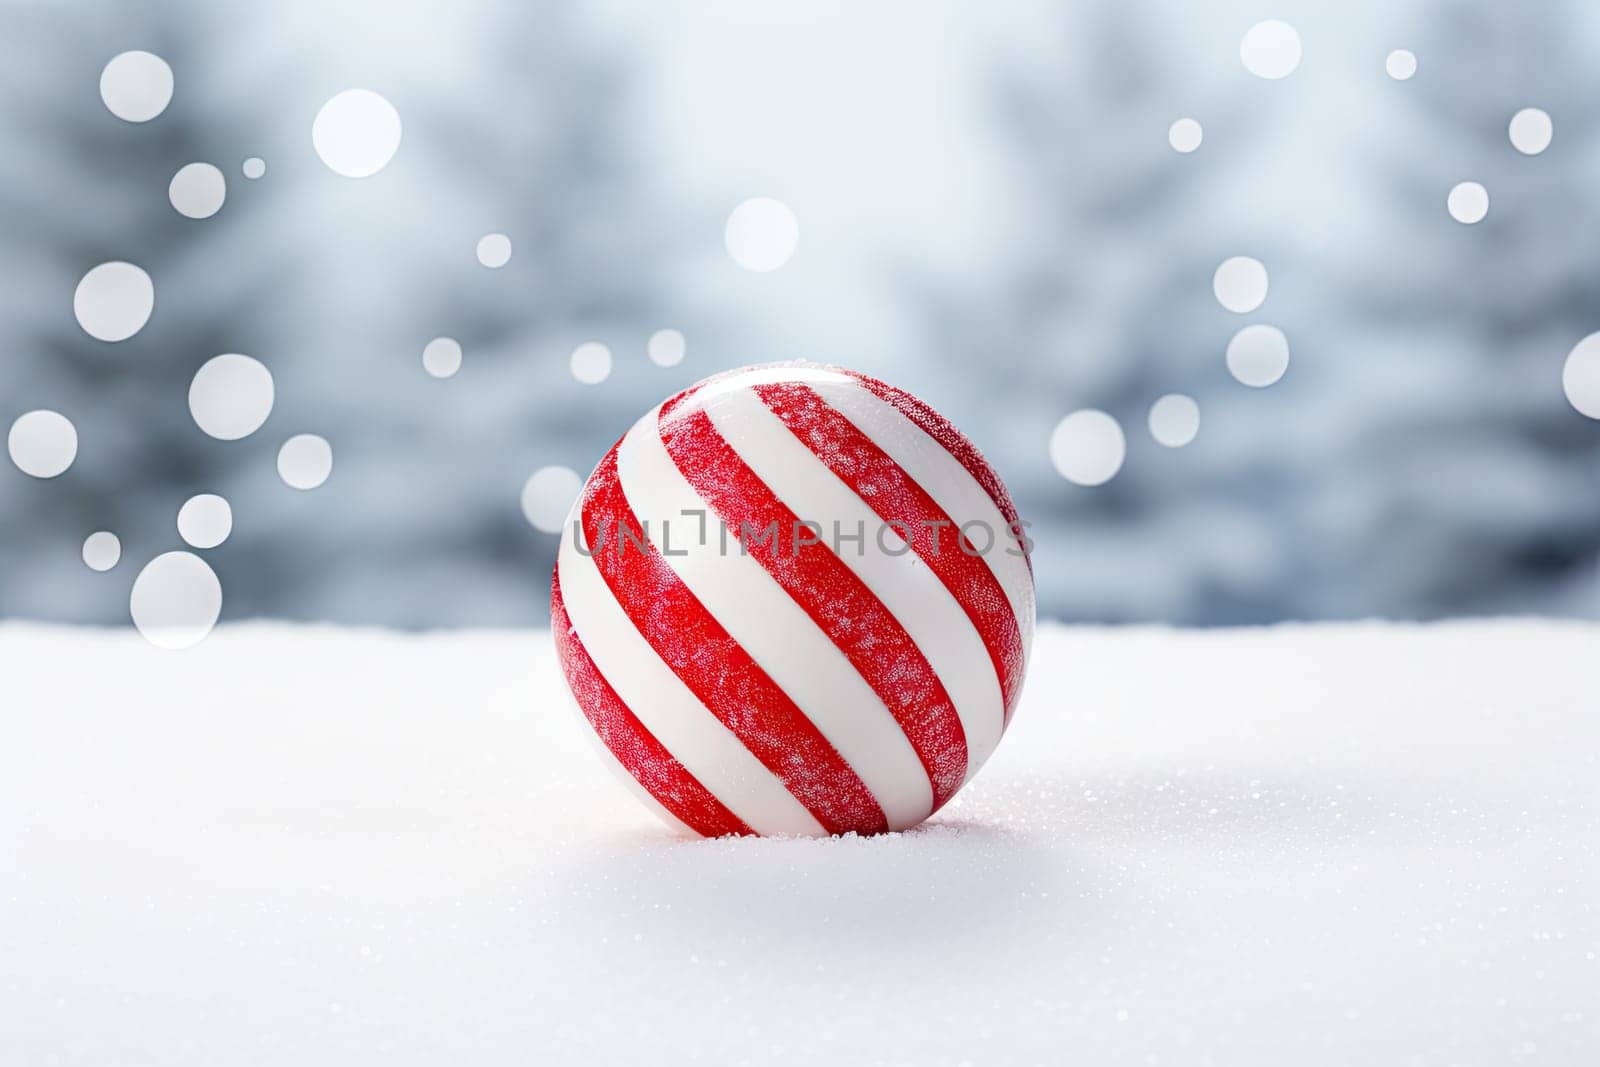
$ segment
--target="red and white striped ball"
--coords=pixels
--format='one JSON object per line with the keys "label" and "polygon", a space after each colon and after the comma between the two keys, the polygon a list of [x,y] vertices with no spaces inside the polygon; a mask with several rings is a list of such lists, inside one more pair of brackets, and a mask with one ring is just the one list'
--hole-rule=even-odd
{"label": "red and white striped ball", "polygon": [[852,371],[804,363],[755,366],[712,377],[672,397],[640,418],[592,472],[565,526],[552,589],[552,629],[567,680],[580,708],[629,783],[670,824],[696,834],[818,835],[907,829],[936,811],[985,763],[1003,734],[1020,693],[1034,626],[1035,599],[1023,525],[997,475],[969,441],[933,409],[906,392]]}

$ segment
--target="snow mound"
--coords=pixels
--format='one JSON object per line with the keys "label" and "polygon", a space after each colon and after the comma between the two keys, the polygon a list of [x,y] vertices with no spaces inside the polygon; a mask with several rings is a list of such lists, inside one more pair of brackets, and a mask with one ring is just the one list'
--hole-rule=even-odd
{"label": "snow mound", "polygon": [[1372,624],[1223,631],[1042,629],[1016,724],[983,774],[924,829],[866,840],[675,840],[610,777],[575,720],[544,632],[410,635],[311,627],[224,626],[196,650],[166,654],[127,632],[0,626],[0,1060],[7,1063],[454,1064],[749,1062],[1049,1064],[1592,1062],[1600,1049],[1597,783],[1597,626],[1512,621],[1411,627]]}

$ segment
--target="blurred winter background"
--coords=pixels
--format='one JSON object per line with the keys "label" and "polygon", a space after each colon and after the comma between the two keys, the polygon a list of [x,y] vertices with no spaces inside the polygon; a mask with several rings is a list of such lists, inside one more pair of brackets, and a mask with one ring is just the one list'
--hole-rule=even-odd
{"label": "blurred winter background", "polygon": [[[1600,12],[1592,4],[1221,2],[548,4],[495,0],[422,6],[316,0],[250,5],[5,2],[0,8],[0,426],[38,409],[61,413],[77,432],[71,467],[42,478],[65,447],[57,421],[20,422],[0,471],[0,617],[124,623],[139,568],[182,543],[175,516],[196,493],[229,501],[232,533],[197,509],[190,535],[221,580],[224,619],[264,616],[420,627],[541,623],[557,538],[529,523],[571,484],[543,467],[586,471],[640,411],[695,378],[746,362],[802,357],[851,365],[913,390],[955,419],[1001,469],[1034,533],[1042,613],[1066,619],[1210,624],[1377,615],[1407,618],[1506,612],[1600,615],[1600,352],[1569,353],[1600,324]],[[313,148],[312,124],[325,104],[351,87],[382,94],[404,127],[394,158],[368,178],[341,177]],[[154,313],[125,341],[90,337],[73,295],[93,266],[135,263],[154,281]],[[724,246],[730,212],[753,196],[781,200],[798,220],[798,244],[778,270],[748,270]],[[101,96],[108,61],[132,49],[160,55],[173,73],[171,103],[148,121],[124,121]],[[228,441],[201,430],[205,419],[249,427],[250,375],[191,388],[202,365],[223,353],[246,354],[270,371],[274,402],[260,429]],[[279,450],[300,433],[329,442],[332,474],[305,492],[324,472]],[[1293,25],[1301,51],[1268,29],[1248,70],[1240,44],[1266,18]],[[103,573],[84,564],[86,536],[113,532],[121,552]]]}

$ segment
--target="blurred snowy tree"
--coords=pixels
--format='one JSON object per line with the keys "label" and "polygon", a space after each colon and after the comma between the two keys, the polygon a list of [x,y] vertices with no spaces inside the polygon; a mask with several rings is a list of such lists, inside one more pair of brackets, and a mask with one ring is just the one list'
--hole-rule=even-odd
{"label": "blurred snowy tree", "polygon": [[[1600,75],[1592,61],[1600,36],[1587,4],[1569,1],[1511,6],[1444,0],[1427,9],[1418,51],[1427,58],[1416,79],[1387,86],[1402,113],[1369,150],[1389,198],[1382,231],[1371,234],[1370,253],[1340,262],[1342,290],[1357,314],[1348,346],[1362,353],[1358,375],[1328,376],[1325,403],[1347,415],[1341,426],[1327,426],[1331,467],[1305,487],[1307,531],[1321,534],[1315,591],[1297,610],[1319,615],[1573,611],[1592,614],[1600,607],[1595,565],[1600,546],[1600,434],[1568,404],[1560,387],[1561,364],[1577,340],[1600,327],[1593,295],[1600,286],[1600,251],[1579,236],[1600,229],[1593,165],[1600,142]],[[1507,128],[1515,112],[1532,105],[1555,116],[1555,139],[1541,155],[1524,155],[1512,146]],[[1444,210],[1447,190],[1469,179],[1488,188],[1489,215],[1474,226],[1457,222]]]}
{"label": "blurred snowy tree", "polygon": [[[1002,469],[1033,533],[1042,613],[1071,618],[1207,621],[1256,617],[1272,608],[1272,530],[1241,507],[1274,491],[1258,466],[1227,468],[1205,449],[1207,395],[1236,386],[1219,365],[1229,326],[1211,293],[1211,273],[1221,259],[1242,249],[1227,239],[1227,221],[1206,211],[1201,190],[1217,184],[1258,123],[1225,88],[1181,91],[1168,82],[1169,48],[1127,4],[1078,5],[1061,17],[1059,42],[1047,71],[1008,64],[999,87],[1000,116],[1016,147],[1021,181],[1014,195],[1021,217],[989,285],[958,293],[935,289],[920,294],[929,356],[907,369],[960,425],[993,428],[977,442]],[[1064,414],[1079,408],[1100,408],[1118,419],[1127,437],[1128,458],[1116,478],[1094,489],[1071,485],[1053,469],[1047,452],[1051,431]],[[1203,408],[1201,442],[1175,452],[1154,444],[1144,428],[1148,409],[1159,396],[1175,392],[1197,396]],[[1176,152],[1166,140],[1169,125],[1186,114],[1205,120],[1205,148],[1189,156]]]}
{"label": "blurred snowy tree", "polygon": [[[319,76],[296,81],[277,111],[279,152],[294,161],[283,215],[305,260],[272,334],[270,364],[279,378],[279,406],[267,428],[275,442],[302,431],[327,436],[335,455],[333,478],[309,494],[267,484],[271,465],[241,478],[240,495],[260,503],[240,524],[236,539],[254,560],[249,585],[233,587],[237,612],[409,625],[530,624],[544,619],[556,537],[533,531],[519,509],[522,484],[538,466],[564,464],[581,474],[668,386],[643,353],[665,282],[664,221],[631,148],[642,141],[628,127],[627,72],[567,3],[459,5],[426,19],[385,21],[372,38],[325,42],[304,36],[306,20],[285,14],[273,51],[308,55]],[[304,149],[311,117],[327,98],[352,84],[374,88],[395,103],[405,126],[399,153],[381,173],[361,181],[337,177]],[[616,371],[600,386],[581,385],[568,372],[570,352],[588,339],[614,349]],[[439,335],[456,339],[465,351],[461,370],[448,380],[428,377],[420,362],[424,345]],[[498,270],[477,262],[476,242],[490,232],[510,236],[513,256]]]}
{"label": "blurred snowy tree", "polygon": [[[76,424],[77,460],[65,474],[45,482],[26,477],[7,461],[0,472],[0,614],[102,622],[126,621],[128,590],[140,566],[158,552],[181,546],[174,521],[183,500],[225,479],[249,442],[227,444],[207,438],[188,415],[187,390],[196,368],[221,351],[251,351],[274,286],[274,258],[234,254],[258,207],[239,174],[238,116],[196,87],[217,76],[222,55],[198,45],[218,29],[205,6],[184,4],[136,12],[123,5],[11,5],[0,63],[7,84],[0,107],[0,142],[6,146],[0,172],[0,255],[8,280],[0,294],[0,420],[7,428],[20,412],[39,407],[58,409]],[[74,317],[73,294],[80,278],[95,264],[128,260],[147,270],[155,285],[155,308],[147,325],[131,339],[109,344],[86,335]],[[114,55],[136,47],[164,56],[176,72],[176,93],[164,113],[143,124],[126,123],[109,112],[98,94],[102,68]],[[178,168],[195,161],[212,161],[227,175],[227,199],[219,214],[204,220],[185,218],[169,202],[168,185]],[[97,529],[111,529],[122,541],[123,560],[111,574],[92,573],[79,559],[83,539]]]}
{"label": "blurred snowy tree", "polygon": [[[678,383],[643,357],[663,282],[663,221],[629,152],[625,70],[567,3],[466,3],[398,18],[376,3],[305,1],[246,11],[186,2],[138,12],[100,3],[25,9],[5,40],[4,144],[14,146],[0,175],[8,225],[2,251],[16,281],[5,291],[5,423],[30,407],[57,407],[78,424],[79,461],[64,477],[39,483],[7,464],[0,477],[1,614],[109,622],[127,619],[127,590],[142,563],[179,543],[173,516],[191,493],[219,492],[233,503],[234,535],[208,554],[224,585],[224,618],[271,616],[414,625],[535,623],[544,616],[556,538],[532,530],[518,507],[523,480],[547,463],[586,470],[638,414]],[[400,110],[404,131],[398,155],[380,173],[361,180],[334,175],[312,151],[311,122],[326,99],[352,86],[378,90]],[[207,438],[188,415],[187,388],[195,369],[219,352],[246,352],[274,374],[276,405],[262,429],[238,442]],[[86,269],[110,258],[140,263],[155,279],[156,313],[141,334],[114,346],[87,337],[72,318],[72,290]],[[178,86],[168,110],[137,126],[111,116],[96,95],[101,66],[114,54],[134,47],[166,57]],[[167,201],[167,183],[179,166],[198,159],[217,163],[228,179],[227,204],[212,219],[185,219]],[[277,448],[296,433],[322,434],[334,447],[333,477],[309,493],[289,489],[275,473]],[[584,387],[567,370],[571,349],[589,339],[612,346],[617,369],[605,384]],[[77,557],[84,535],[105,527],[124,539],[124,561],[109,575],[92,574]],[[448,381],[425,375],[420,353],[436,335],[460,340],[465,362]],[[490,231],[510,235],[515,254],[499,271],[476,261],[476,241]],[[263,178],[246,181],[238,169],[248,155],[267,160]]]}
{"label": "blurred snowy tree", "polygon": [[[931,392],[954,375],[969,386],[941,400],[960,424],[994,428],[978,442],[1004,470],[1035,536],[1041,612],[1067,618],[1222,623],[1380,614],[1400,617],[1514,610],[1592,611],[1600,496],[1594,492],[1595,434],[1561,396],[1560,363],[1576,340],[1597,327],[1583,304],[1596,279],[1596,253],[1573,235],[1593,228],[1594,78],[1572,36],[1595,22],[1559,5],[1512,8],[1456,1],[1438,5],[1413,38],[1422,71],[1410,82],[1390,81],[1381,64],[1394,27],[1371,11],[1320,67],[1278,84],[1230,68],[1206,84],[1170,85],[1169,38],[1147,4],[1101,4],[1067,15],[1058,60],[1042,73],[1012,66],[1000,96],[1012,123],[1019,167],[1018,229],[988,287],[920,293],[930,355],[917,369]],[[1127,462],[1107,485],[1085,489],[1062,480],[1048,460],[1050,431],[1067,412],[1084,407],[1108,410],[1127,433]],[[1285,329],[1293,355],[1285,378],[1255,391],[1230,378],[1221,355],[1235,330],[1262,321]],[[1271,275],[1270,297],[1260,311],[1234,315],[1212,297],[1212,271],[1234,254],[1263,259]],[[1150,403],[1169,391],[1198,398],[1200,437],[1177,451],[1154,444],[1145,426]],[[1556,117],[1556,143],[1541,156],[1523,157],[1508,143],[1507,122],[1522,106],[1543,106]],[[1482,180],[1492,199],[1487,221],[1466,227],[1445,213],[1447,191],[1459,180]],[[1189,113],[1206,123],[1202,149],[1177,155],[1163,137],[1172,120]]]}

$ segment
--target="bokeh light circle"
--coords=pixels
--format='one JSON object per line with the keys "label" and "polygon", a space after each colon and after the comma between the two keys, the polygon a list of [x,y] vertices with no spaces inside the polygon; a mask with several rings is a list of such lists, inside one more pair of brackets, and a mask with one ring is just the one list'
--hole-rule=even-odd
{"label": "bokeh light circle", "polygon": [[280,449],[277,459],[277,467],[280,477],[288,486],[300,490],[310,490],[321,486],[331,474],[333,459],[331,445],[321,436],[310,434],[299,434],[288,439]]}
{"label": "bokeh light circle", "polygon": [[1183,394],[1167,394],[1157,399],[1151,407],[1148,416],[1148,426],[1153,439],[1169,449],[1182,447],[1193,441],[1197,435],[1200,421],[1200,413],[1198,405],[1194,398]]}
{"label": "bokeh light circle", "polygon": [[451,377],[459,371],[463,361],[463,351],[461,345],[455,339],[447,337],[436,337],[423,346],[422,361],[425,372],[435,378],[443,379]]}
{"label": "bokeh light circle", "polygon": [[1217,267],[1213,277],[1213,291],[1220,304],[1229,311],[1237,313],[1247,313],[1260,307],[1267,295],[1269,284],[1268,272],[1260,261],[1247,256],[1235,256],[1224,261]]}
{"label": "bokeh light circle", "polygon": [[1487,191],[1484,186],[1476,182],[1468,181],[1459,183],[1452,188],[1447,197],[1447,209],[1452,218],[1464,224],[1475,224],[1485,217],[1489,208],[1489,200]]}
{"label": "bokeh light circle", "polygon": [[39,479],[53,478],[65,472],[74,462],[78,448],[77,432],[71,421],[57,411],[39,409],[24,413],[13,422],[8,435],[8,452],[14,464],[24,473]]}
{"label": "bokeh light circle", "polygon": [[270,414],[274,401],[274,387],[271,374],[262,363],[246,355],[231,353],[212,357],[197,371],[191,383],[188,398],[191,413],[198,427],[210,436],[223,440],[238,440],[256,431]]}
{"label": "bokeh light circle", "polygon": [[193,548],[210,549],[222,544],[231,532],[233,519],[230,505],[226,499],[216,494],[199,494],[192,497],[183,504],[177,515],[177,528],[183,540]]}
{"label": "bokeh light circle", "polygon": [[169,200],[179,213],[191,219],[206,219],[217,213],[223,205],[226,195],[226,180],[220,169],[210,163],[194,162],[182,167],[169,183]]}
{"label": "bokeh light circle", "polygon": [[675,366],[682,362],[686,354],[686,339],[680,331],[668,328],[659,330],[652,334],[647,343],[647,353],[650,360],[658,366],[667,367]]}
{"label": "bokeh light circle", "polygon": [[157,117],[166,109],[173,95],[174,79],[170,66],[160,57],[148,52],[135,50],[124,52],[112,58],[103,69],[99,85],[100,95],[108,110],[117,117],[130,123],[142,123]]}
{"label": "bokeh light circle", "polygon": [[352,178],[365,178],[380,172],[396,154],[402,138],[402,124],[399,114],[390,102],[378,93],[365,89],[350,89],[339,93],[326,102],[315,117],[312,129],[313,147],[324,163],[337,174]]}
{"label": "bokeh light circle", "polygon": [[1185,116],[1173,122],[1169,128],[1168,135],[1169,145],[1177,152],[1187,154],[1196,150],[1203,142],[1203,128],[1197,120]]}
{"label": "bokeh light circle", "polygon": [[1388,76],[1395,80],[1408,80],[1415,75],[1417,68],[1417,58],[1411,51],[1404,49],[1397,49],[1389,53],[1385,61],[1385,69]]}
{"label": "bokeh light circle", "polygon": [[1065,416],[1053,431],[1049,443],[1049,454],[1056,471],[1069,481],[1082,486],[1095,487],[1109,481],[1122,466],[1126,452],[1126,439],[1120,424],[1106,412],[1094,409],[1082,409]]}
{"label": "bokeh light circle", "polygon": [[221,613],[222,590],[216,574],[202,558],[188,551],[174,551],[157,556],[141,570],[134,583],[130,597],[130,612],[134,625],[147,640],[158,647],[176,650],[190,647],[200,642],[210,633]]}
{"label": "bokeh light circle", "polygon": [[1516,150],[1526,155],[1538,155],[1547,149],[1553,138],[1553,121],[1547,112],[1537,108],[1524,108],[1513,115],[1508,127],[1508,137]]}
{"label": "bokeh light circle", "polygon": [[566,518],[583,487],[583,481],[575,471],[563,466],[546,466],[538,469],[529,478],[521,491],[521,507],[528,522],[543,533],[560,534]]}
{"label": "bokeh light circle", "polygon": [[481,237],[476,246],[476,256],[480,264],[491,269],[499,269],[508,263],[512,254],[512,242],[505,233],[492,233]]}
{"label": "bokeh light circle", "polygon": [[84,541],[81,552],[84,563],[92,570],[99,572],[110,571],[120,561],[121,549],[120,539],[111,531],[97,531],[89,535]]}
{"label": "bokeh light circle", "polygon": [[128,262],[114,261],[97,265],[84,275],[74,292],[73,307],[75,317],[83,330],[92,337],[106,342],[120,342],[138,333],[147,323],[153,311],[155,293],[150,276],[140,267]]}
{"label": "bokeh light circle", "polygon": [[1282,378],[1288,366],[1290,355],[1287,339],[1283,331],[1272,325],[1256,324],[1244,328],[1237,332],[1227,345],[1226,362],[1230,374],[1241,383],[1256,388],[1262,388],[1272,385]]}
{"label": "bokeh light circle", "polygon": [[252,156],[245,159],[242,164],[241,170],[244,177],[251,180],[256,180],[263,177],[267,169],[265,161],[261,158]]}
{"label": "bokeh light circle", "polygon": [[1270,19],[1254,24],[1242,37],[1240,45],[1240,58],[1247,71],[1260,78],[1271,80],[1281,79],[1293,73],[1301,61],[1302,47],[1300,36],[1293,26],[1280,20]]}
{"label": "bokeh light circle", "polygon": [[1579,413],[1592,419],[1600,420],[1600,331],[1584,337],[1570,352],[1564,364],[1562,377],[1563,389],[1568,400]]}
{"label": "bokeh light circle", "polygon": [[601,383],[609,377],[612,367],[612,354],[609,348],[601,342],[590,341],[577,345],[570,357],[570,368],[572,376],[581,383],[591,385]]}
{"label": "bokeh light circle", "polygon": [[758,197],[742,201],[730,214],[726,223],[724,237],[727,251],[737,264],[747,270],[761,273],[777,270],[790,260],[797,248],[799,233],[798,220],[793,211],[783,202],[767,197]]}

